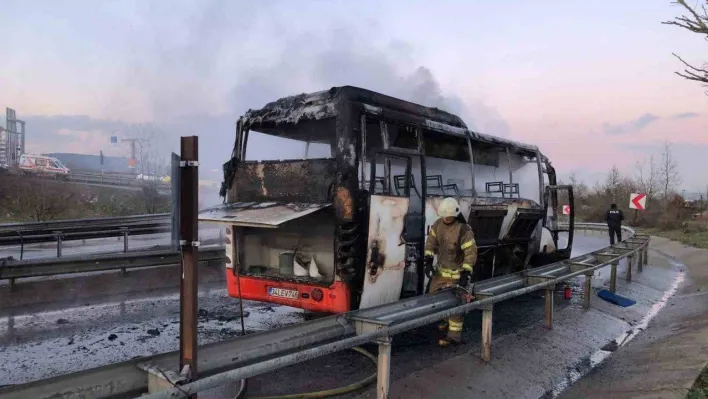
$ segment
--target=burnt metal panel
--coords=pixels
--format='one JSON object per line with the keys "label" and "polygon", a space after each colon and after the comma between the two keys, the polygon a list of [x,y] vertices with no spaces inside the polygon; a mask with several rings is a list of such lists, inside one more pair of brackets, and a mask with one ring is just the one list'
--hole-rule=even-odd
{"label": "burnt metal panel", "polygon": [[273,126],[297,123],[302,120],[323,119],[337,116],[341,109],[335,105],[342,102],[364,103],[374,107],[380,107],[403,112],[420,116],[460,128],[467,128],[463,121],[457,116],[436,108],[424,106],[392,97],[365,89],[352,86],[341,86],[318,92],[301,94],[282,98],[267,104],[263,108],[256,110],[249,110],[244,116],[244,125],[255,126]]}
{"label": "burnt metal panel", "polygon": [[207,222],[211,222],[224,223],[230,225],[246,227],[255,227],[276,228],[284,223],[307,215],[328,207],[330,204],[294,203],[289,203],[267,202],[262,203],[250,202],[235,202],[237,203],[222,204],[209,208],[203,210],[199,212],[199,220]]}
{"label": "burnt metal panel", "polygon": [[259,202],[272,201],[281,202],[330,203],[332,199],[332,192],[336,176],[336,161],[332,159],[319,159],[315,160],[275,161],[253,162],[243,162],[238,165],[237,172],[233,174],[231,190],[229,197],[230,202],[243,201]]}

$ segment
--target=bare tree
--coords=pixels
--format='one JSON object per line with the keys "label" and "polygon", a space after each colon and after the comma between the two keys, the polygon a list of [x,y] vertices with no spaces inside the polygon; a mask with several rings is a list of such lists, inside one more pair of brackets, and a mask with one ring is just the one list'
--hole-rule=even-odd
{"label": "bare tree", "polygon": [[157,125],[151,124],[132,124],[128,128],[125,134],[136,141],[136,156],[138,163],[138,169],[142,174],[159,175],[166,173],[169,158],[170,150],[169,140],[165,131]]}
{"label": "bare tree", "polygon": [[571,173],[569,177],[569,184],[573,187],[574,193],[575,198],[586,198],[589,194],[589,189],[587,185],[583,182],[577,179],[575,173]]}
{"label": "bare tree", "polygon": [[[675,20],[662,22],[664,24],[677,26],[698,34],[704,35],[706,40],[708,40],[708,0],[705,0],[705,4],[693,6],[687,5],[686,0],[678,0],[673,3],[683,6],[688,14],[673,19]],[[684,72],[674,72],[678,75],[686,79],[699,82],[708,85],[708,63],[704,62],[700,68],[687,62],[678,55],[672,54],[679,59],[684,66]]]}
{"label": "bare tree", "polygon": [[618,190],[623,181],[622,175],[616,165],[613,165],[605,180],[604,189],[607,195],[610,196],[612,201],[616,203],[618,196]]}
{"label": "bare tree", "polygon": [[3,207],[10,214],[17,218],[24,220],[40,221],[51,220],[64,217],[80,204],[80,194],[74,186],[64,184],[45,179],[29,177],[14,176],[2,181],[2,184],[11,188],[8,195],[3,199]]}
{"label": "bare tree", "polygon": [[660,178],[660,185],[663,191],[663,198],[665,207],[668,207],[669,195],[673,189],[681,183],[681,177],[678,170],[678,165],[672,153],[672,146],[670,142],[666,141],[663,146],[659,168]]}
{"label": "bare tree", "polygon": [[141,198],[144,203],[146,213],[157,213],[164,209],[169,203],[166,197],[160,194],[160,189],[166,186],[165,182],[162,179],[169,169],[169,161],[170,148],[166,132],[158,126],[151,124],[134,124],[129,127],[127,133],[131,138],[136,139],[136,156],[138,163],[138,169],[143,176],[141,182]]}
{"label": "bare tree", "polygon": [[641,192],[647,195],[648,199],[652,199],[656,194],[660,186],[660,174],[658,166],[653,155],[647,159],[637,162],[636,166],[637,172],[637,184]]}

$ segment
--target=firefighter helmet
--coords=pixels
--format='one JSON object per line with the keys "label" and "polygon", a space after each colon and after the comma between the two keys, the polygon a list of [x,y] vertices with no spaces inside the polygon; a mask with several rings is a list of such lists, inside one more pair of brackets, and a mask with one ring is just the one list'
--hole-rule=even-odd
{"label": "firefighter helmet", "polygon": [[456,217],[460,212],[460,207],[458,203],[454,198],[448,197],[449,198],[444,198],[441,202],[439,207],[438,212],[439,217]]}

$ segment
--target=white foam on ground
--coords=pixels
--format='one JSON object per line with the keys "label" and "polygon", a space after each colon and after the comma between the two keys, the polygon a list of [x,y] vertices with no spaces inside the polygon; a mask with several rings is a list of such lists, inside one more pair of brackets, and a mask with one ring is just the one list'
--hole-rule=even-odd
{"label": "white foam on ground", "polygon": [[[669,289],[665,291],[661,299],[656,302],[650,309],[648,313],[629,331],[617,337],[614,341],[617,345],[617,348],[624,346],[641,332],[646,329],[651,321],[667,304],[669,299],[674,296],[679,286],[685,281],[685,272],[681,269]],[[591,354],[589,361],[591,365],[586,369],[581,371],[571,370],[569,377],[556,385],[551,392],[551,398],[555,398],[570,386],[599,365],[605,360],[612,355],[613,351],[608,351],[600,349]]]}

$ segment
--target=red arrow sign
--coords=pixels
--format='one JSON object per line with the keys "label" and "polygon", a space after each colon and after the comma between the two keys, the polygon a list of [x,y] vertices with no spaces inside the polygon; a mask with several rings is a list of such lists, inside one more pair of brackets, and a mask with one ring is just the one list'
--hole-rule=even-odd
{"label": "red arrow sign", "polygon": [[640,193],[632,193],[630,197],[630,208],[634,209],[643,210],[645,209],[646,199],[646,194]]}

